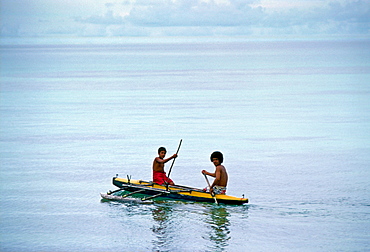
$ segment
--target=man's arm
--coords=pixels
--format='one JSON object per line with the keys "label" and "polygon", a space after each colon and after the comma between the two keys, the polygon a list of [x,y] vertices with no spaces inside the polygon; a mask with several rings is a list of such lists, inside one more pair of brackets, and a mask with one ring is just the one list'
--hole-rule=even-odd
{"label": "man's arm", "polygon": [[209,176],[216,177],[216,173],[212,173],[205,171],[207,170],[202,170],[202,174],[208,175]]}
{"label": "man's arm", "polygon": [[161,163],[165,163],[172,159],[177,157],[177,154],[175,154],[170,157],[166,159],[162,159],[158,157],[155,158],[156,162]]}

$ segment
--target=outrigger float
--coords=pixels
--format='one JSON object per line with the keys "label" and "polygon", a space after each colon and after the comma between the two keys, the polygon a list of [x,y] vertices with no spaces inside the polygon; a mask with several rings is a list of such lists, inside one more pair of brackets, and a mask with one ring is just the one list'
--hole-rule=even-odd
{"label": "outrigger float", "polygon": [[[126,179],[117,177],[113,177],[113,185],[119,187],[119,189],[103,194],[102,192],[101,196],[103,199],[127,202],[131,201],[137,203],[153,203],[152,199],[156,198],[188,201],[201,202],[222,203],[224,204],[241,205],[249,202],[247,198],[240,198],[223,194],[213,195],[200,189],[177,185],[161,185],[151,182],[140,180],[132,180],[128,175]],[[119,196],[113,194],[119,191],[127,191],[127,194]],[[128,197],[136,194],[137,196],[144,195],[142,198],[128,198]]]}

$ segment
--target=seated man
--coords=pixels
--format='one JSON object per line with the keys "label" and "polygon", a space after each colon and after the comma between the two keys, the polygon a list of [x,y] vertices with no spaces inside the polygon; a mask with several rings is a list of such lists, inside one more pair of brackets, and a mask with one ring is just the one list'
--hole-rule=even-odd
{"label": "seated man", "polygon": [[174,183],[171,179],[167,177],[165,172],[164,171],[164,164],[170,160],[177,157],[177,154],[175,154],[170,157],[166,159],[164,159],[166,154],[166,150],[164,147],[160,147],[158,150],[158,152],[159,156],[154,159],[153,164],[153,182],[161,185],[165,184],[174,185]]}
{"label": "seated man", "polygon": [[215,166],[215,172],[213,173],[207,172],[206,170],[202,170],[202,173],[216,178],[209,189],[210,192],[216,194],[225,194],[226,192],[226,188],[228,180],[228,175],[226,171],[226,168],[222,165],[221,164],[223,161],[223,153],[217,151],[212,153],[210,158],[213,163]]}

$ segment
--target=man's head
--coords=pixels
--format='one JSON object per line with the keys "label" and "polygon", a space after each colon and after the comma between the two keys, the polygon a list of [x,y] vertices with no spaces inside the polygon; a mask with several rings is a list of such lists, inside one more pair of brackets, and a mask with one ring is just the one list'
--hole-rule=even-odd
{"label": "man's head", "polygon": [[211,162],[213,162],[217,160],[219,163],[220,165],[223,161],[223,154],[221,152],[217,151],[216,151],[212,153],[210,157]]}
{"label": "man's head", "polygon": [[158,150],[158,154],[162,151],[167,152],[165,147],[160,147]]}
{"label": "man's head", "polygon": [[167,152],[165,147],[161,147],[158,149],[158,153],[161,158],[164,158],[166,154],[166,152]]}

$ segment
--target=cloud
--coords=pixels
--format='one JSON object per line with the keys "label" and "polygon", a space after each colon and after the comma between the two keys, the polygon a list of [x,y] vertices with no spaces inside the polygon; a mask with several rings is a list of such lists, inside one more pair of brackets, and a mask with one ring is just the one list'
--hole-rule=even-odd
{"label": "cloud", "polygon": [[120,24],[124,24],[123,17],[116,15],[113,14],[113,11],[109,10],[102,16],[96,15],[94,15],[86,18],[76,17],[75,20],[76,22],[85,23],[96,24],[111,25]]}
{"label": "cloud", "polygon": [[[162,5],[140,6],[134,7],[131,11],[129,15],[125,17],[125,21],[129,22],[136,25],[145,26],[160,26],[164,27],[169,26],[195,26],[199,27],[206,26],[233,26],[250,25],[259,20],[262,16],[261,7],[252,8],[246,1],[233,1],[229,3],[217,3],[213,1],[208,2],[196,1],[182,0],[174,2],[167,1]],[[252,4],[254,1],[250,1]]]}
{"label": "cloud", "polygon": [[343,5],[337,2],[333,2],[329,3],[329,7],[327,11],[326,12],[328,13],[328,17],[332,19],[333,20],[339,21],[343,21],[355,23],[362,23],[369,24],[370,20],[370,5],[368,1],[356,1],[354,2],[350,2],[346,4]]}
{"label": "cloud", "polygon": [[33,0],[1,0],[1,36],[52,36],[56,34],[68,34],[72,36],[181,36],[238,35],[269,35],[292,34],[302,35],[309,34],[370,34],[369,22],[370,12],[370,6],[367,0],[297,0],[293,2],[289,0],[274,1],[268,0],[129,0],[67,0],[63,1]]}

